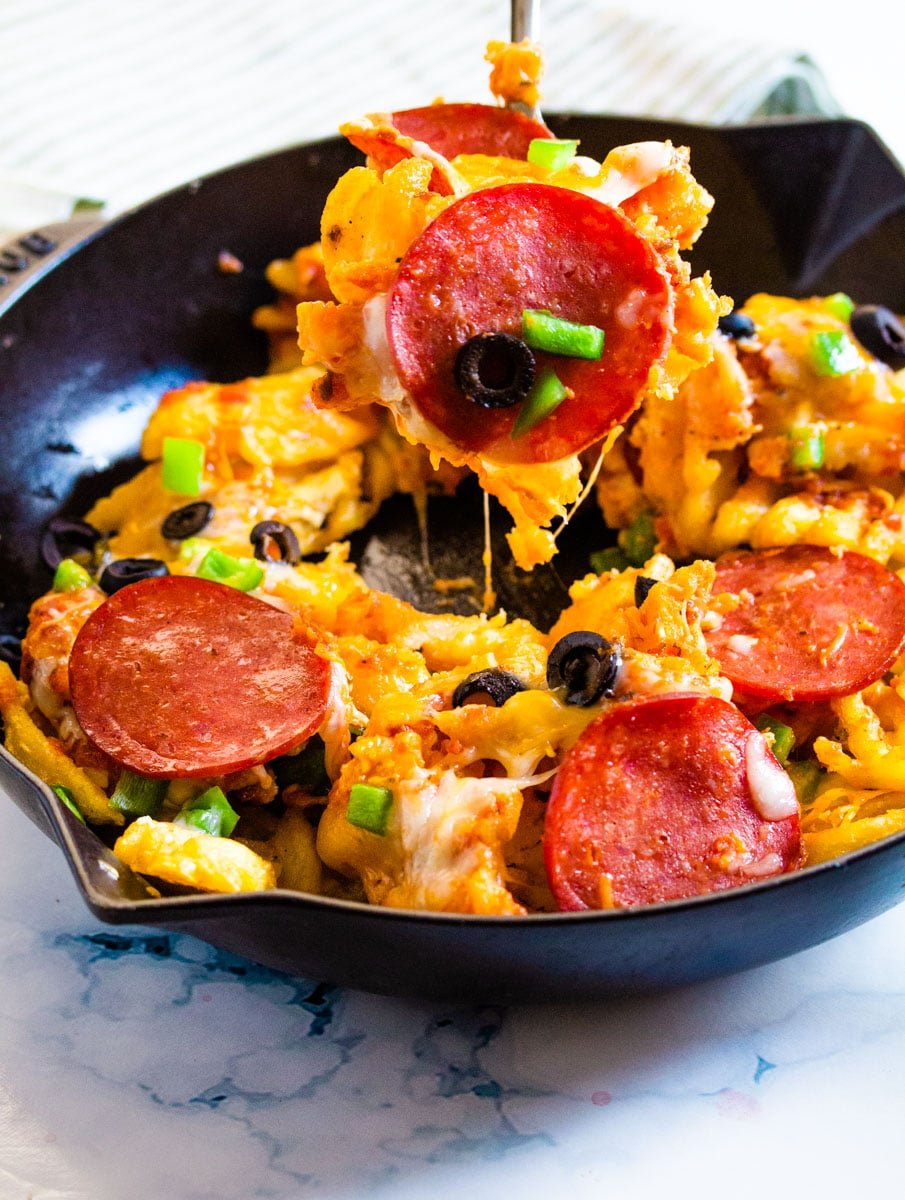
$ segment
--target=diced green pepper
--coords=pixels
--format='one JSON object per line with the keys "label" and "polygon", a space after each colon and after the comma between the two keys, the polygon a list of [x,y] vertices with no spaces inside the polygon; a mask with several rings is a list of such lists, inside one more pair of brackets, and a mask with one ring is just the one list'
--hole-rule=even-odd
{"label": "diced green pepper", "polygon": [[250,591],[259,585],[264,576],[263,567],[253,559],[235,558],[216,548],[211,548],[199,565],[196,573],[198,577],[227,585],[244,592]]}
{"label": "diced green pepper", "polygon": [[123,771],[110,798],[110,806],[130,817],[157,816],[162,806],[167,787],[167,781],[140,776],[127,771]]}
{"label": "diced green pepper", "polygon": [[795,737],[792,729],[778,720],[766,714],[762,714],[755,723],[757,729],[766,734],[772,734],[772,741],[771,750],[778,761],[784,764],[795,744]]}
{"label": "diced green pepper", "polygon": [[800,804],[805,805],[814,800],[823,775],[823,771],[815,760],[799,761],[789,762],[784,766],[793,783]]}
{"label": "diced green pepper", "polygon": [[163,487],[171,491],[189,496],[198,495],[201,490],[205,457],[204,444],[196,440],[168,437],[163,440],[162,465],[162,479]]}
{"label": "diced green pepper", "polygon": [[66,808],[84,824],[86,823],[83,815],[78,808],[75,802],[74,797],[70,789],[60,785],[54,785],[50,788],[57,796]]}
{"label": "diced green pepper", "polygon": [[630,564],[625,554],[618,546],[612,546],[598,551],[592,552],[589,558],[591,569],[598,574],[615,570],[622,571]]}
{"label": "diced green pepper", "polygon": [[216,837],[230,837],[239,819],[221,788],[215,785],[184,804],[174,822],[185,827],[196,829]]}
{"label": "diced green pepper", "polygon": [[596,326],[577,323],[555,316],[549,310],[525,309],[522,314],[522,340],[532,349],[564,356],[593,360],[601,359],[605,337],[604,331]]}
{"label": "diced green pepper", "polygon": [[845,332],[839,330],[818,332],[812,335],[810,351],[812,365],[817,374],[824,377],[836,377],[851,373],[863,366],[859,350]]}
{"label": "diced green pepper", "polygon": [[349,823],[381,836],[385,835],[390,811],[394,800],[393,792],[389,788],[364,784],[354,784],[350,790],[346,816]]}
{"label": "diced green pepper", "polygon": [[570,393],[551,368],[544,368],[538,375],[522,405],[512,430],[512,438],[518,438],[531,430],[554,412]]}
{"label": "diced green pepper", "polygon": [[182,561],[189,561],[206,548],[210,546],[209,539],[194,537],[185,538],[180,544],[179,551],[179,559]]}
{"label": "diced green pepper", "polygon": [[649,510],[644,510],[635,519],[629,527],[618,534],[618,542],[630,565],[641,568],[656,551],[657,537],[654,527],[654,513]]}
{"label": "diced green pepper", "polygon": [[311,795],[326,796],[331,787],[331,780],[326,770],[325,761],[325,745],[319,735],[313,735],[298,753],[280,757],[269,764],[274,773],[280,789],[293,785],[298,786]]}
{"label": "diced green pepper", "polygon": [[845,322],[849,321],[854,309],[854,303],[850,296],[843,292],[837,292],[825,298],[825,306],[832,315]]}
{"label": "diced green pepper", "polygon": [[528,162],[545,168],[551,171],[558,171],[568,165],[575,157],[579,141],[575,139],[551,139],[535,138],[530,141],[527,156]]}
{"label": "diced green pepper", "polygon": [[821,469],[825,462],[825,437],[822,430],[807,426],[789,430],[788,436],[790,444],[789,461],[794,470],[809,471]]}
{"label": "diced green pepper", "polygon": [[93,580],[88,571],[74,559],[64,558],[58,565],[55,571],[53,582],[53,590],[60,592],[68,592],[92,586]]}

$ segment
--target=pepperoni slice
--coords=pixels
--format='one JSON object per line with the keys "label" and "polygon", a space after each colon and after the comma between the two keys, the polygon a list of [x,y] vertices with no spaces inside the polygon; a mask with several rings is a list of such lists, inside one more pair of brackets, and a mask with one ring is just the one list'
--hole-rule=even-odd
{"label": "pepperoni slice", "polygon": [[460,154],[476,154],[526,159],[531,140],[552,138],[553,134],[543,123],[509,108],[473,103],[453,103],[432,105],[395,112],[391,118],[393,125],[406,136],[425,143],[448,159]]}
{"label": "pepperoni slice", "polygon": [[[373,126],[369,124],[352,122],[342,126],[340,130],[351,143],[377,165],[382,173],[402,161],[416,156],[416,148],[412,139],[391,125]],[[445,196],[453,195],[455,191],[455,171],[444,157],[436,152],[429,154],[425,152],[421,157],[430,158],[433,164],[429,185],[429,190]]]}
{"label": "pepperoni slice", "polygon": [[765,740],[733,705],[712,696],[683,694],[645,698],[614,705],[589,725],[562,763],[547,808],[544,836],[545,861],[551,889],[560,908],[567,911],[643,905],[715,892],[794,869],[801,861],[799,820],[793,785],[767,748]]}
{"label": "pepperoni slice", "polygon": [[[601,438],[636,407],[652,366],[662,360],[669,342],[673,309],[672,291],[653,249],[621,213],[582,193],[538,183],[514,183],[472,192],[449,206],[416,239],[404,257],[387,302],[387,333],[397,371],[417,410],[457,446],[501,462],[549,462],[580,451]],[[545,309],[569,321],[600,326],[606,334],[602,357],[597,361],[536,353],[538,369],[550,365],[571,393],[552,414],[517,439],[511,436],[519,407],[491,410],[476,406],[457,386],[453,367],[459,347],[476,334],[501,332],[519,335],[524,308]]]}
{"label": "pepperoni slice", "polygon": [[184,576],[148,579],[119,590],[95,610],[78,635],[69,661],[73,709],[88,738],[120,765],[142,775],[165,778],[217,777],[266,761],[301,744],[319,727],[325,714],[330,686],[330,664],[315,651],[316,636],[288,614],[226,585]]}
{"label": "pepperoni slice", "polygon": [[341,130],[350,142],[385,170],[416,154],[419,149],[412,143],[423,142],[436,156],[429,189],[443,195],[453,195],[454,191],[448,160],[460,154],[478,154],[526,159],[531,141],[537,138],[548,139],[554,136],[545,125],[512,110],[479,104],[441,104],[396,112],[383,119],[376,117],[374,121],[346,123]]}
{"label": "pepperoni slice", "polygon": [[779,549],[737,553],[717,560],[713,594],[732,593],[740,597],[739,606],[723,616],[721,627],[706,634],[708,647],[739,694],[768,701],[818,701],[855,692],[877,680],[890,667],[905,645],[905,585],[895,574],[871,558],[852,552],[835,552],[822,547],[799,545]]}

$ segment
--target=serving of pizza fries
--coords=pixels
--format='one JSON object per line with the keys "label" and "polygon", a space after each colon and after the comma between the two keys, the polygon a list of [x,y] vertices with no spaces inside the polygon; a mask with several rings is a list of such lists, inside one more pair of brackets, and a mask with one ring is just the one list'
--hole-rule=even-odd
{"label": "serving of pizza fries", "polygon": [[[367,116],[341,128],[367,160],[340,177],[325,203],[319,241],[270,266],[276,297],[252,318],[271,340],[271,373],[236,383],[195,382],[163,395],[142,436],[143,469],[78,519],[54,518],[40,546],[54,586],[32,604],[19,678],[0,663],[0,704],[7,748],[160,893],[290,890],[399,908],[486,915],[631,908],[735,888],[805,868],[905,829],[905,325],[869,298],[753,296],[737,308],[682,258],[703,229],[714,200],[692,175],[687,150],[657,141],[615,147],[599,162],[506,102],[536,96],[542,59],[535,45],[490,45],[494,104],[444,104]],[[523,571],[555,559],[558,535],[579,504],[598,504],[608,529],[550,629],[495,608],[489,547],[486,581],[436,579],[437,592],[473,591],[474,615],[427,612],[366,584],[344,541],[397,492],[410,495],[423,518],[433,494],[451,495],[468,474],[509,514],[511,559]]]}

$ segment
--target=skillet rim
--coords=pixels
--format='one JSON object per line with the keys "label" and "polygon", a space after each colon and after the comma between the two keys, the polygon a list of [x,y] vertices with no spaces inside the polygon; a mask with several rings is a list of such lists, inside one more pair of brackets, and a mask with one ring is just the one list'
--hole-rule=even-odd
{"label": "skillet rim", "polygon": [[[783,874],[710,893],[635,907],[570,912],[530,913],[518,916],[457,913],[389,907],[277,888],[262,891],[234,893],[202,893],[173,897],[148,897],[140,900],[112,899],[100,894],[93,884],[81,852],[72,835],[77,818],[70,815],[48,785],[0,744],[0,758],[37,793],[44,814],[50,821],[52,835],[63,852],[89,908],[113,923],[128,923],[127,915],[146,913],[167,917],[198,910],[198,915],[217,915],[221,908],[280,905],[290,903],[307,908],[327,908],[350,914],[366,913],[377,919],[405,918],[442,925],[495,926],[550,925],[601,920],[622,921],[698,909],[723,901],[735,900],[837,872],[850,865],[905,845],[905,830],[835,858]],[[139,878],[123,863],[117,859],[120,876]],[[112,856],[91,826],[85,826],[99,845]]]}

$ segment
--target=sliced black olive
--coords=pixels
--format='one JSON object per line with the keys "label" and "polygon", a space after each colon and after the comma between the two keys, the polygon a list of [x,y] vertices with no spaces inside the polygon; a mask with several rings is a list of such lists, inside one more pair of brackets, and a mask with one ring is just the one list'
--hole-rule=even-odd
{"label": "sliced black olive", "polygon": [[54,570],[64,558],[72,557],[74,551],[92,552],[96,544],[103,536],[99,530],[84,521],[58,517],[51,520],[42,534],[40,546],[40,553],[43,560],[50,569]]}
{"label": "sliced black olive", "polygon": [[752,318],[738,311],[734,311],[729,314],[720,318],[718,324],[719,330],[729,337],[735,339],[749,338],[753,336],[756,328]]}
{"label": "sliced black olive", "polygon": [[110,595],[127,586],[145,579],[161,577],[169,574],[167,566],[164,562],[150,558],[125,558],[110,563],[103,572],[100,578],[100,586],[103,591]]}
{"label": "sliced black olive", "polygon": [[250,539],[254,547],[254,557],[262,561],[272,561],[274,556],[269,552],[271,544],[277,548],[279,560],[293,566],[299,562],[301,557],[298,539],[292,529],[284,523],[268,520],[255,525],[250,534]]}
{"label": "sliced black olive", "polygon": [[523,341],[513,335],[502,333],[488,333],[472,337],[459,349],[455,362],[454,372],[457,385],[466,396],[475,403],[485,408],[504,408],[517,404],[526,397],[535,379],[536,365],[533,353]]}
{"label": "sliced black olive", "polygon": [[512,696],[519,692],[526,690],[525,684],[512,674],[498,669],[488,669],[468,675],[456,688],[452,697],[452,707],[459,707],[471,702],[479,702],[485,697],[489,699],[495,707],[500,707]]}
{"label": "sliced black olive", "polygon": [[164,520],[161,527],[161,531],[164,538],[174,540],[183,540],[195,535],[207,526],[214,516],[214,507],[206,501],[197,501],[188,504],[170,513]]}
{"label": "sliced black olive", "polygon": [[604,696],[612,696],[622,665],[622,650],[620,645],[589,631],[577,631],[566,635],[555,644],[548,658],[547,683],[551,689],[566,688],[565,700],[567,704],[583,707],[592,704]]}
{"label": "sliced black olive", "polygon": [[640,608],[652,589],[658,581],[652,578],[639,575],[636,577],[634,589],[634,598],[635,606]]}
{"label": "sliced black olive", "polygon": [[905,324],[890,310],[882,306],[866,305],[855,308],[850,319],[851,329],[864,348],[895,371],[905,367]]}

